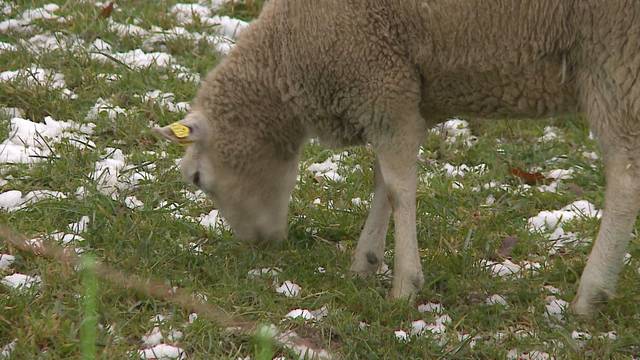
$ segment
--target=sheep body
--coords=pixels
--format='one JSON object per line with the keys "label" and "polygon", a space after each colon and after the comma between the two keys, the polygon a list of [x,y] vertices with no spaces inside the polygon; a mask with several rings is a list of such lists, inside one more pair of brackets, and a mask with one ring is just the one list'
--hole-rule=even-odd
{"label": "sheep body", "polygon": [[[640,161],[637,152],[640,129],[640,21],[640,2],[632,0],[464,0],[271,0],[260,15],[242,34],[234,50],[203,81],[185,123],[195,131],[182,168],[185,177],[204,188],[221,208],[239,238],[266,240],[285,237],[287,200],[294,183],[301,146],[311,136],[332,146],[346,146],[370,143],[377,154],[375,197],[357,247],[351,270],[359,274],[373,273],[381,264],[389,218],[394,216],[396,256],[392,297],[412,296],[424,283],[415,234],[415,156],[426,127],[453,115],[530,118],[580,112],[585,114],[602,147],[607,173],[607,192],[601,229],[588,263],[573,307],[579,313],[591,313],[596,302],[613,294],[622,259],[640,204]],[[166,127],[158,131],[174,141]]]}

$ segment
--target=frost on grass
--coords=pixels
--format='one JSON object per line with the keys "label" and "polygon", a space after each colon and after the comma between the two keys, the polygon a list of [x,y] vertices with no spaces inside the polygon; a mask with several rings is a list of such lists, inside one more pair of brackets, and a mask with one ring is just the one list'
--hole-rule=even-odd
{"label": "frost on grass", "polygon": [[38,286],[41,282],[41,278],[38,276],[31,276],[23,274],[17,273],[7,276],[3,277],[0,281],[5,286],[16,289],[29,289],[33,287]]}

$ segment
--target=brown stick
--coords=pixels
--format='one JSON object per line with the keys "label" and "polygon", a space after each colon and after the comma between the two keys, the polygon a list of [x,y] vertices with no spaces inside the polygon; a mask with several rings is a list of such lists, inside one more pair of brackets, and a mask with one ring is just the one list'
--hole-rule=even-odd
{"label": "brown stick", "polygon": [[[97,276],[119,287],[136,291],[148,297],[162,300],[179,306],[184,309],[197,314],[215,323],[221,327],[248,335],[252,335],[257,330],[257,323],[235,315],[231,315],[219,306],[202,302],[196,299],[191,292],[183,289],[174,289],[157,280],[142,277],[137,275],[127,274],[96,261],[95,268]],[[0,229],[0,238],[4,238],[7,243],[17,249],[54,260],[62,264],[75,267],[80,265],[80,257],[76,254],[75,247],[62,247],[52,242],[37,241],[33,242],[21,235],[17,234],[7,227],[3,225]],[[327,351],[316,345],[315,341],[301,337],[291,330],[275,336],[276,341],[282,346],[302,355],[306,352],[310,358],[327,359],[334,358]]]}

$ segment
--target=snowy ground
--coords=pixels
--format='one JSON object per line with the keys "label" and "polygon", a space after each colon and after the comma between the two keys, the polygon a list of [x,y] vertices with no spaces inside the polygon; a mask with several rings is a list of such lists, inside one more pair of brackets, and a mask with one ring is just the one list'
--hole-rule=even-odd
{"label": "snowy ground", "polygon": [[[107,4],[86,1],[72,7],[38,2],[24,6],[0,1],[0,224],[8,224],[29,237],[34,245],[49,241],[76,247],[79,253],[90,253],[121,270],[166,281],[168,285],[193,291],[201,299],[264,324],[283,341],[295,331],[349,358],[503,358],[507,359],[630,358],[640,354],[638,293],[640,248],[634,239],[620,283],[620,294],[595,321],[582,321],[565,313],[602,214],[602,169],[597,150],[581,118],[565,118],[534,122],[452,120],[432,128],[420,153],[419,217],[418,230],[426,284],[415,303],[391,303],[384,298],[390,287],[389,270],[372,279],[352,279],[345,272],[371,200],[373,154],[366,148],[327,150],[313,142],[306,147],[291,205],[290,240],[280,249],[256,250],[234,241],[216,207],[198,190],[183,184],[176,166],[184,149],[157,141],[148,128],[177,121],[186,113],[200,78],[233,46],[235,36],[257,11],[241,4],[224,5],[219,0],[188,4],[154,2],[116,5],[108,17],[101,16]],[[0,358],[27,359],[46,352],[51,359],[78,357],[82,286],[73,269],[28,255],[0,243]],[[255,358],[253,339],[228,332],[184,309],[100,283],[98,348],[104,359]],[[300,349],[277,347],[272,358],[294,358]],[[526,184],[514,169],[546,178],[540,183]],[[390,265],[394,253],[388,250],[386,261]]]}

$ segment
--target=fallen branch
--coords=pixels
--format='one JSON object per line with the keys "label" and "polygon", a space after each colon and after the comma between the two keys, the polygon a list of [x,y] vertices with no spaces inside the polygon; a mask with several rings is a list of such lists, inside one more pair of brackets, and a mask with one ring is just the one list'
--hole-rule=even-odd
{"label": "fallen branch", "polygon": [[[183,289],[169,287],[160,281],[122,272],[96,260],[95,267],[95,274],[100,278],[121,288],[135,291],[151,298],[159,299],[178,306],[188,311],[197,313],[199,317],[205,318],[228,330],[249,336],[253,335],[259,328],[258,323],[235,315],[228,314],[222,307],[197,300],[193,293]],[[21,251],[54,260],[59,263],[78,268],[81,264],[81,258],[77,255],[75,247],[70,246],[62,247],[52,242],[38,241],[32,241],[12,231],[3,225],[0,229],[0,236],[10,245]],[[312,339],[302,337],[290,330],[281,333],[277,332],[273,335],[276,342],[294,352],[302,358],[315,359],[336,359],[327,350],[323,349]]]}

